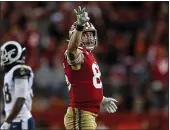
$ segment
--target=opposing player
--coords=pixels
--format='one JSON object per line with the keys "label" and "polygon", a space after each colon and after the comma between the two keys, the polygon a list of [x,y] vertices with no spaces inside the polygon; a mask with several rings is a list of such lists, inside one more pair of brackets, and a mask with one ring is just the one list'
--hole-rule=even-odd
{"label": "opposing player", "polygon": [[95,58],[93,55],[92,50],[96,47],[98,43],[97,38],[97,31],[93,25],[89,20],[88,14],[85,10],[85,8],[78,7],[78,9],[74,11],[77,17],[77,21],[73,24],[69,32],[69,38],[70,36],[68,47],[64,55],[64,62],[63,64],[65,72],[66,81],[69,86],[70,103],[64,118],[64,123],[67,130],[73,129],[85,129],[89,130],[96,129],[97,125],[95,120],[100,110],[100,106],[103,106],[104,110],[110,113],[116,112],[117,108],[116,104],[113,102],[117,102],[115,99],[103,97],[103,89],[102,82],[100,78],[101,74],[99,67]]}
{"label": "opposing player", "polygon": [[2,45],[0,49],[1,53],[1,67],[2,65],[5,71],[4,82],[3,92],[4,94],[5,110],[6,116],[4,123],[0,126],[2,130],[34,130],[35,125],[34,120],[30,111],[31,111],[32,103],[33,91],[32,93],[33,74],[32,70],[29,66],[25,65],[26,49],[26,48],[21,46],[18,42],[14,41],[8,41]]}

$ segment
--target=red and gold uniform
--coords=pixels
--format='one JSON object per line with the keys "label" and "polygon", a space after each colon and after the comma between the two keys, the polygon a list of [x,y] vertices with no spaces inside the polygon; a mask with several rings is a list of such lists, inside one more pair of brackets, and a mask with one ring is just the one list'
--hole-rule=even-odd
{"label": "red and gold uniform", "polygon": [[97,125],[96,124],[95,119],[100,110],[100,105],[103,98],[103,92],[101,78],[100,80],[101,73],[98,66],[97,62],[92,53],[92,52],[86,49],[80,47],[77,49],[81,52],[79,58],[83,58],[83,62],[81,65],[81,69],[77,70],[73,70],[70,65],[67,58],[67,52],[65,53],[64,62],[63,64],[67,83],[68,83],[69,87],[69,94],[70,98],[69,107],[65,116],[64,121],[67,130],[68,129],[95,129]]}

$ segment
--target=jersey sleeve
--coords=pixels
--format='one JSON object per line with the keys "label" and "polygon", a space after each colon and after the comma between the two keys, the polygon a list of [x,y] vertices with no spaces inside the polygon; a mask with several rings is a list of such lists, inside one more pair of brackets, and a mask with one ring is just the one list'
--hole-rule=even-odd
{"label": "jersey sleeve", "polygon": [[31,70],[27,68],[23,67],[16,69],[13,73],[13,79],[17,78],[22,79],[23,79],[27,78],[31,76]]}
{"label": "jersey sleeve", "polygon": [[29,86],[28,83],[28,79],[31,75],[31,70],[27,67],[23,66],[19,68],[18,67],[15,71],[14,69],[13,75],[13,79],[15,88],[15,96],[16,98],[23,97],[21,98],[26,98],[28,91]]}
{"label": "jersey sleeve", "polygon": [[83,64],[84,62],[84,56],[83,51],[82,51],[78,49],[78,53],[77,57],[73,60],[70,60],[69,56],[68,58],[68,54],[66,50],[65,55],[65,56],[69,65],[74,65]]}
{"label": "jersey sleeve", "polygon": [[29,90],[28,80],[26,79],[22,79],[24,78],[20,79],[16,78],[15,80],[14,78],[15,92],[15,96],[16,98],[23,97],[21,98],[26,98],[28,90]]}

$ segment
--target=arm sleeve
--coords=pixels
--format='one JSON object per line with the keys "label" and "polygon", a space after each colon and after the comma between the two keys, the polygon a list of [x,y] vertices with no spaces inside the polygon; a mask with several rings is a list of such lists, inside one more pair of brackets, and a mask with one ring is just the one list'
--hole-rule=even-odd
{"label": "arm sleeve", "polygon": [[67,61],[69,65],[74,65],[83,64],[84,62],[84,55],[82,51],[80,50],[78,50],[78,54],[76,58],[74,60],[70,60],[68,55],[67,50],[65,54],[66,56]]}
{"label": "arm sleeve", "polygon": [[26,78],[18,79],[20,78],[16,78],[14,79],[15,89],[15,96],[16,98],[23,97],[21,98],[26,98],[28,90],[29,85],[28,84],[28,79]]}

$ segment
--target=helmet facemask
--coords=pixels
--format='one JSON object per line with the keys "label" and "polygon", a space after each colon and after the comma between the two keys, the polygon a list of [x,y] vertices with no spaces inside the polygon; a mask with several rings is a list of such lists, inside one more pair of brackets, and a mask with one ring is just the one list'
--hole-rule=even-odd
{"label": "helmet facemask", "polygon": [[80,45],[84,47],[88,50],[92,51],[97,45],[97,40],[96,31],[84,31],[81,38],[81,42]]}
{"label": "helmet facemask", "polygon": [[6,65],[5,64],[8,60],[8,56],[6,55],[8,55],[6,50],[0,50],[0,58],[1,56],[0,62],[1,60],[0,65],[2,66]]}
{"label": "helmet facemask", "polygon": [[[86,48],[88,50],[92,51],[98,44],[97,30],[95,28],[92,23],[88,22],[86,22],[85,26],[84,24],[83,32],[80,43],[81,46]],[[74,22],[69,31],[69,38],[71,38],[71,37],[75,30],[76,30],[77,22]]]}

